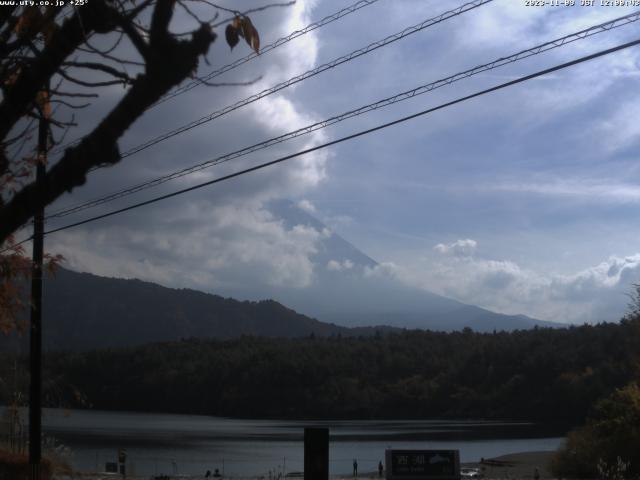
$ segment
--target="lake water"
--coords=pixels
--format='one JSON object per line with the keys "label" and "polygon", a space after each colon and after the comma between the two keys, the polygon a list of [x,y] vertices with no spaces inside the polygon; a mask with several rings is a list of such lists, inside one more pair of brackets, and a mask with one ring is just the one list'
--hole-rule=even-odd
{"label": "lake water", "polygon": [[118,448],[126,448],[129,473],[139,475],[166,474],[200,474],[217,468],[227,476],[269,476],[269,472],[303,471],[303,428],[313,426],[328,427],[330,431],[330,472],[333,476],[351,472],[353,458],[357,459],[361,473],[375,471],[387,448],[405,449],[459,449],[462,462],[478,461],[482,457],[486,458],[523,451],[555,450],[563,439],[551,430],[525,423],[470,421],[434,421],[430,420],[384,421],[304,421],[248,420],[201,416],[45,409],[43,419],[45,434],[55,438],[70,448],[72,465],[83,471],[104,471],[105,462],[116,461]]}

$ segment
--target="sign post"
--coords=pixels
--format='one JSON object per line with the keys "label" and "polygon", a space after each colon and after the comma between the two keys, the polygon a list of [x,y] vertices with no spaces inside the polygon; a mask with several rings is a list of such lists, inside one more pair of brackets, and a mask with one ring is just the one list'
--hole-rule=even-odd
{"label": "sign post", "polygon": [[329,428],[304,428],[304,480],[328,480],[329,476]]}

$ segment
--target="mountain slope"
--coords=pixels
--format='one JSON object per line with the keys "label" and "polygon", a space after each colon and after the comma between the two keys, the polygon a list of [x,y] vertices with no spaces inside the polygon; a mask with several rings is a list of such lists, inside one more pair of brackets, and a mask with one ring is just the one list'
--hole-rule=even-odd
{"label": "mountain slope", "polygon": [[407,285],[385,270],[381,265],[331,230],[321,221],[289,201],[279,201],[272,204],[270,210],[289,230],[299,225],[312,228],[324,234],[317,246],[318,251],[312,258],[314,265],[314,282],[309,288],[284,288],[261,286],[259,292],[255,290],[230,290],[224,293],[234,297],[249,298],[271,297],[297,311],[320,320],[350,327],[359,326],[386,325],[403,328],[416,328],[449,331],[462,329],[467,327],[480,331],[527,329],[536,326],[558,327],[563,325],[537,320],[521,315],[504,315],[444,297],[425,290]]}
{"label": "mountain slope", "polygon": [[43,297],[44,319],[43,331],[45,348],[72,350],[133,345],[184,338],[216,338],[225,339],[248,335],[271,337],[301,337],[313,334],[323,336],[335,334],[348,335],[350,329],[320,322],[300,314],[272,300],[253,302],[236,300],[188,289],[171,289],[149,282],[101,277],[86,273],[79,273],[60,268],[55,277],[45,280]]}

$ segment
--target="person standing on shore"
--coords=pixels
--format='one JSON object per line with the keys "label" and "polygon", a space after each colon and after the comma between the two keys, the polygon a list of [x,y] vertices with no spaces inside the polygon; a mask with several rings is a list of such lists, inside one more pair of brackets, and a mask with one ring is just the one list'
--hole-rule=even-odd
{"label": "person standing on shore", "polygon": [[378,468],[379,477],[382,477],[383,475],[384,468],[382,462],[383,461],[379,461]]}
{"label": "person standing on shore", "polygon": [[356,477],[357,477],[357,472],[358,464],[356,459],[354,457],[353,464],[353,476]]}

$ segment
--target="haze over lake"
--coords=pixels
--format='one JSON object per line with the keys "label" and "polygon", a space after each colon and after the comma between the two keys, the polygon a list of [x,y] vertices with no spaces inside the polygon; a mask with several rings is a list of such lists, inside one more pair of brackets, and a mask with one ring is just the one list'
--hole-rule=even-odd
{"label": "haze over lake", "polygon": [[118,448],[127,448],[130,474],[145,475],[166,473],[199,474],[218,468],[228,476],[268,475],[270,471],[284,472],[303,471],[303,429],[307,426],[321,426],[330,428],[330,474],[350,474],[353,458],[357,459],[362,473],[375,471],[378,461],[383,460],[385,448],[460,449],[461,461],[467,462],[520,451],[555,450],[563,439],[552,429],[528,423],[422,420],[295,421],[234,419],[202,416],[46,409],[44,413],[44,428],[47,435],[52,436],[71,448],[74,467],[84,471],[103,470],[105,462],[115,461]]}

